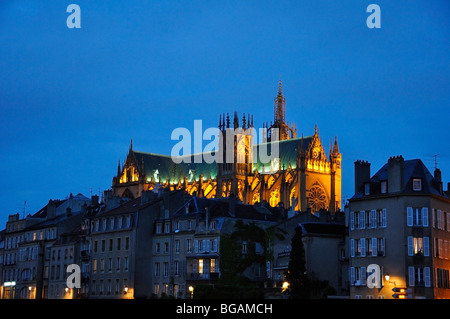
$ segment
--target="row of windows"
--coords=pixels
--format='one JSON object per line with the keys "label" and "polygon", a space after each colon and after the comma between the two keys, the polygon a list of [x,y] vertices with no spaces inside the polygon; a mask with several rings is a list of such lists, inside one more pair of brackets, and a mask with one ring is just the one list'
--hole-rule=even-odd
{"label": "row of windows", "polygon": [[384,209],[374,209],[366,211],[363,210],[358,212],[350,212],[350,229],[352,230],[356,229],[385,228],[387,227],[387,211],[384,207]]}
{"label": "row of windows", "polygon": [[43,273],[44,278],[48,278],[51,280],[66,280],[68,274],[67,271],[67,264],[66,264],[61,267],[61,265],[52,265],[50,268],[50,275],[49,272],[49,268],[47,265],[44,269],[44,275]]}
{"label": "row of windows", "polygon": [[[153,293],[156,295],[164,294],[166,295],[170,295],[169,290],[169,284],[167,283],[163,283],[161,284],[154,284],[153,287]],[[170,286],[174,287],[173,288],[173,296],[177,297],[178,298],[182,297],[182,296],[179,285],[175,284]]]}
{"label": "row of windows", "polygon": [[[422,191],[422,179],[420,178],[413,178],[412,185],[412,189],[414,192],[418,192]],[[388,182],[387,180],[384,180],[380,181],[380,193],[383,194],[387,194],[388,192]],[[364,195],[368,196],[372,192],[370,188],[371,184],[369,183],[365,183],[364,186]]]}
{"label": "row of windows", "polygon": [[[176,232],[181,231],[189,231],[194,230],[196,225],[194,220],[176,220],[172,222],[168,220],[164,222],[160,221],[156,223],[156,234],[163,234],[163,233],[167,234],[172,231]],[[209,224],[208,230],[217,230],[217,220],[212,220]],[[200,221],[199,225],[199,231],[205,231],[205,223]],[[172,224],[172,229],[170,228]]]}
{"label": "row of windows", "polygon": [[[202,252],[218,252],[218,238],[213,239],[193,240],[188,238],[186,241],[186,253],[190,253],[195,252],[195,253]],[[163,242],[165,243],[157,242],[155,245],[155,253],[159,254],[160,253],[169,253],[170,249],[170,245],[169,242]],[[181,240],[177,239],[174,242],[175,253],[180,253],[181,245]],[[162,243],[164,248],[162,251]]]}
{"label": "row of windows", "polygon": [[3,281],[17,281],[21,280],[24,281],[28,281],[35,280],[36,278],[36,267],[32,267],[34,268],[27,268],[20,270],[19,268],[11,269],[4,269],[3,272]]}
{"label": "row of windows", "polygon": [[[373,209],[371,210],[362,210],[358,212],[350,211],[350,230],[360,229],[387,228],[387,209]],[[428,207],[407,207],[407,226],[415,226],[428,227]],[[439,225],[439,229],[444,229],[444,215],[442,211],[438,210],[433,210],[433,225]],[[445,223],[450,231],[450,218],[447,218]]]}
{"label": "row of windows", "polygon": [[360,257],[381,256],[385,256],[385,238],[361,238],[357,239],[350,239],[350,253],[351,257]]}
{"label": "row of windows", "polygon": [[[52,249],[51,252],[51,259],[54,260],[59,260],[63,259],[65,260],[70,258],[71,260],[74,256],[74,252],[73,248],[65,248],[64,250],[60,249]],[[61,256],[61,255],[63,251],[65,255]]]}
{"label": "row of windows", "polygon": [[98,232],[103,231],[116,230],[126,228],[130,228],[132,225],[132,215],[125,216],[127,217],[119,216],[105,217],[100,220],[101,219],[95,219],[91,224],[91,232]]}
{"label": "row of windows", "polygon": [[439,209],[434,209],[433,207],[432,212],[432,221],[431,223],[433,228],[442,229],[440,230],[450,231],[450,214],[449,212],[445,212]]}
{"label": "row of windows", "polygon": [[[199,258],[201,259],[193,259],[192,264],[192,273],[195,274],[202,275],[206,273],[217,273],[218,271],[217,263],[216,259],[205,259]],[[154,276],[159,278],[162,274],[162,277],[167,278],[169,275],[169,263],[167,262],[160,263],[159,261],[154,264]],[[171,271],[172,275],[177,276],[181,275],[181,268],[182,262],[175,260],[172,265],[172,269]],[[162,266],[162,273],[161,270],[161,264]]]}
{"label": "row of windows", "polygon": [[[420,267],[408,266],[408,279],[407,284],[411,287],[417,286],[418,287],[431,287],[431,280],[430,267]],[[366,267],[362,266],[363,267],[350,267],[349,271],[350,273],[350,286],[367,286],[367,279],[368,275],[366,271]]]}
{"label": "row of windows", "polygon": [[128,256],[124,256],[126,257],[116,257],[115,260],[115,264],[113,258],[107,258],[109,259],[102,258],[98,260],[99,259],[93,259],[92,262],[92,269],[93,273],[97,273],[97,271],[104,272],[106,271],[111,272],[115,269],[115,272],[119,272],[123,270],[123,271],[127,272],[129,268],[129,260]]}
{"label": "row of windows", "polygon": [[92,280],[91,285],[91,294],[94,295],[118,295],[122,294],[126,292],[126,288],[128,288],[128,281],[125,277],[122,281],[118,278],[114,280],[110,279],[109,279],[105,281],[104,280],[100,280],[97,282],[96,280]]}
{"label": "row of windows", "polygon": [[7,237],[5,241],[6,243],[6,249],[18,248],[19,244],[19,243],[23,242],[41,240],[49,240],[56,239],[56,231],[53,227],[52,229],[41,230],[32,232],[28,232],[20,235]]}
{"label": "row of windows", "polygon": [[[385,256],[385,238],[361,238],[357,239],[350,239],[350,251],[351,257]],[[407,236],[407,252],[408,256],[415,256],[422,255],[427,257],[430,256],[430,242],[429,237],[419,237]],[[446,260],[450,258],[450,241],[438,238],[434,238],[434,256]]]}
{"label": "row of windows", "polygon": [[[129,237],[125,237],[124,245],[121,237],[117,237],[114,244],[114,238],[109,238],[107,242],[106,239],[100,240],[102,241],[95,240],[93,243],[92,251],[95,253],[101,252],[105,252],[106,250],[106,244],[108,241],[108,251],[113,251],[115,247],[116,251],[118,251],[123,250],[121,249],[128,250],[130,246],[130,239]],[[99,248],[99,241],[101,246]]]}

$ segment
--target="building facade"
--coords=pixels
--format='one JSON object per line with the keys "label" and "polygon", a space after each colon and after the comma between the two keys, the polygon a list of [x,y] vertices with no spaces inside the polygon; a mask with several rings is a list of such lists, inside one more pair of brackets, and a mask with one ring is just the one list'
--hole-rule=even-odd
{"label": "building facade", "polygon": [[[61,234],[66,233],[79,226],[84,209],[90,200],[81,194],[75,195],[70,194],[65,200],[50,200],[48,204],[33,215],[20,218],[18,214],[9,216],[4,234],[3,262],[1,266],[1,295],[3,299],[35,299],[48,298],[48,289],[50,280],[62,279],[65,275],[65,269],[52,264],[52,253],[57,254],[57,251],[52,252],[52,247],[58,239]],[[61,260],[61,250],[59,256]]]}
{"label": "building facade", "polygon": [[[309,206],[313,212],[325,209],[333,213],[341,207],[341,156],[336,137],[334,143],[330,142],[330,149],[327,156],[316,126],[313,135],[297,137],[297,127],[286,122],[286,103],[280,83],[278,93],[274,101],[274,121],[262,125],[263,135],[259,134],[253,123],[253,115],[244,115],[240,121],[236,111],[232,120],[229,115],[220,115],[218,129],[218,147],[212,152],[193,155],[182,154],[175,160],[170,156],[142,152],[134,150],[131,142],[127,157],[122,166],[119,161],[117,173],[112,182],[112,189],[115,196],[137,198],[144,190],[152,190],[158,183],[173,190],[182,188],[187,194],[208,198],[228,197],[232,194],[246,204],[253,204],[265,202],[272,207],[278,206],[291,207],[298,211],[306,211]],[[259,135],[259,142],[254,146],[253,139]]]}
{"label": "building facade", "polygon": [[[286,275],[289,270],[289,264],[291,252],[292,237],[296,227],[301,227],[302,231],[302,239],[305,252],[305,261],[306,271],[309,278],[317,283],[321,282],[326,283],[329,287],[334,289],[334,295],[341,296],[348,296],[349,292],[348,269],[348,254],[346,242],[347,236],[347,228],[345,224],[345,216],[344,212],[338,212],[331,214],[326,211],[322,211],[314,215],[309,212],[301,212],[292,216],[287,219],[279,221],[274,227],[275,231],[286,236],[275,236],[273,246],[273,259],[270,263],[270,277],[274,288],[281,288],[286,279]],[[311,293],[320,293],[320,291],[314,291]]]}
{"label": "building facade", "polygon": [[[221,240],[224,235],[230,234],[235,230],[234,226],[238,220],[247,223],[252,222],[264,229],[274,224],[281,216],[264,207],[242,204],[235,197],[216,199],[211,199],[188,196],[185,205],[171,215],[167,214],[155,220],[153,239],[153,291],[155,298],[163,295],[178,298],[191,298],[195,285],[216,285],[222,274],[220,265],[221,261],[220,251],[221,247]],[[264,266],[253,265],[245,271],[245,276],[251,280],[256,281],[266,279]],[[259,254],[266,253],[260,249]],[[242,242],[244,246],[249,243]]]}
{"label": "building facade", "polygon": [[[362,161],[355,161],[355,194],[349,201],[350,282],[350,298],[450,298],[449,279],[450,262],[449,255],[450,227],[450,203],[449,192],[443,190],[440,170],[436,169],[433,176],[420,159],[404,160],[402,156],[391,157],[385,165],[372,176],[370,176],[370,163]],[[399,289],[406,289],[407,295],[403,294]]]}

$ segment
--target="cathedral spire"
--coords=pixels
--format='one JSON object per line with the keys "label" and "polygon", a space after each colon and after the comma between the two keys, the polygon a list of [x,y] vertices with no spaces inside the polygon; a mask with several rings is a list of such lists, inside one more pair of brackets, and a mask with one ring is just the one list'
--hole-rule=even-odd
{"label": "cathedral spire", "polygon": [[282,84],[281,80],[279,80],[279,84],[278,93],[277,97],[275,98],[274,115],[274,123],[281,125],[285,124],[285,99],[282,92]]}
{"label": "cathedral spire", "polygon": [[337,140],[337,136],[335,136],[335,139],[333,149],[333,153],[335,154],[339,154],[339,149]]}

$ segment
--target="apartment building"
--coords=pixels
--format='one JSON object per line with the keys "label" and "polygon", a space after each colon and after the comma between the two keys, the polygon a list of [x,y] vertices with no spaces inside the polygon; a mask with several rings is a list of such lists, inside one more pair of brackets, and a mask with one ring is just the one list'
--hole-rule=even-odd
{"label": "apartment building", "polygon": [[[216,284],[221,276],[220,261],[220,251],[221,239],[224,234],[230,234],[235,230],[234,225],[239,220],[246,223],[253,222],[259,227],[264,228],[274,224],[280,217],[275,212],[262,206],[246,205],[239,202],[235,197],[216,199],[209,199],[189,196],[186,204],[173,214],[166,213],[155,220],[155,224],[153,236],[153,257],[152,270],[153,276],[153,296],[158,297],[165,295],[180,298],[190,298],[195,286],[199,284]],[[255,263],[245,271],[245,276],[251,280],[258,281],[266,278],[265,267]],[[246,253],[246,248],[249,243],[242,242],[242,253]],[[257,248],[257,253],[264,254],[262,250]]]}
{"label": "apartment building", "polygon": [[142,192],[142,196],[135,199],[123,199],[120,204],[109,209],[106,201],[106,208],[100,209],[97,213],[87,217],[82,228],[85,230],[82,248],[83,268],[88,275],[89,288],[84,288],[84,298],[107,299],[122,299],[145,298],[151,297],[152,278],[151,274],[152,248],[152,232],[155,219],[162,214],[172,212],[184,204],[184,197],[182,191],[156,193],[152,191]]}
{"label": "apartment building", "polygon": [[450,298],[449,274],[450,266],[449,252],[450,232],[450,200],[449,191],[444,191],[440,171],[436,168],[433,176],[420,159],[404,160],[402,156],[390,157],[387,163],[371,176],[369,162],[355,161],[355,194],[349,201],[350,297],[356,299],[365,298]]}
{"label": "apartment building", "polygon": [[[33,299],[48,298],[48,294],[51,248],[61,234],[70,231],[80,223],[83,210],[90,200],[81,194],[74,195],[70,194],[65,200],[49,200],[48,204],[34,214],[22,218],[17,214],[9,216],[4,233],[3,256],[1,265],[1,297],[5,299]],[[63,276],[63,269],[59,268],[59,276]]]}

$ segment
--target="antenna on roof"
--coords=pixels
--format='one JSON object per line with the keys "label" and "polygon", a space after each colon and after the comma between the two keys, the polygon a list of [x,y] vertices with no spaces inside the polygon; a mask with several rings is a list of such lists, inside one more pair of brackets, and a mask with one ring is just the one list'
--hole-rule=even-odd
{"label": "antenna on roof", "polygon": [[437,169],[437,164],[438,164],[437,160],[437,156],[440,154],[435,154],[434,156],[433,154],[434,160],[435,169]]}
{"label": "antenna on roof", "polygon": [[25,218],[26,209],[27,205],[27,201],[25,199],[22,213],[22,219]]}

